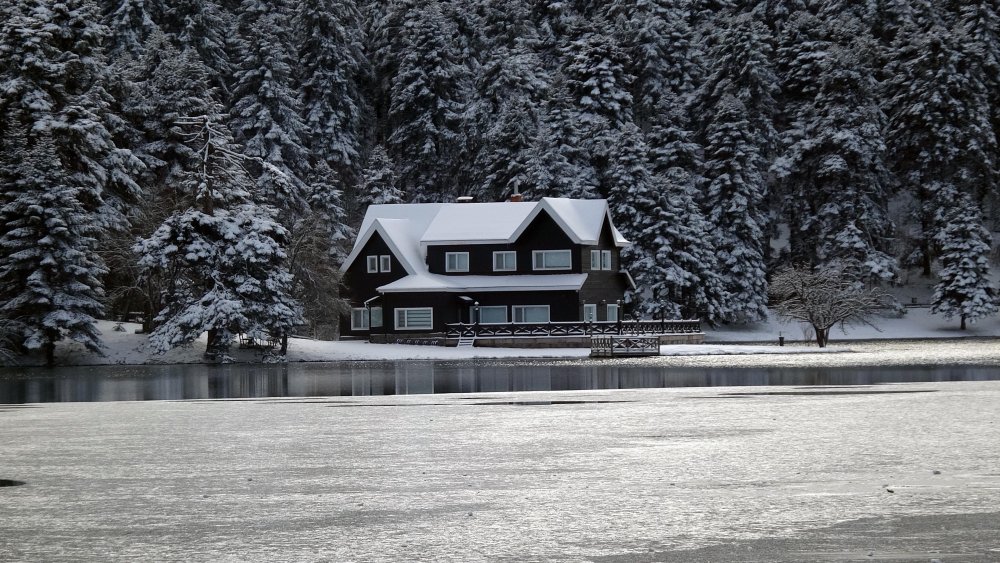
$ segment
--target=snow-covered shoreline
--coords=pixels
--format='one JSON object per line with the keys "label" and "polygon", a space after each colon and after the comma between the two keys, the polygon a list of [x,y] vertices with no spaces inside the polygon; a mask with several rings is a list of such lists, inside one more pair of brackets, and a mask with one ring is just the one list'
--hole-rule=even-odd
{"label": "snow-covered shoreline", "polygon": [[[582,348],[449,348],[430,346],[373,344],[362,341],[321,341],[292,337],[286,359],[290,362],[378,361],[496,359],[579,359],[588,357],[590,350]],[[796,323],[772,321],[743,327],[706,327],[706,343],[701,345],[666,345],[661,347],[661,356],[748,355],[781,355],[849,352],[849,347],[838,346],[821,350],[805,339],[803,328]],[[158,355],[153,352],[145,335],[135,333],[139,325],[123,322],[124,331],[114,331],[116,323],[102,320],[98,325],[105,343],[104,356],[94,354],[73,343],[63,343],[57,351],[57,364],[65,366],[103,365],[186,364],[203,363],[204,336],[192,344]],[[1000,337],[1000,319],[990,318],[973,325],[966,331],[958,330],[956,321],[930,315],[927,309],[915,308],[899,319],[879,319],[879,330],[866,326],[849,328],[846,335],[835,329],[831,335],[831,342],[835,345],[851,341],[940,339],[970,337]],[[233,348],[233,359],[237,362],[260,362],[261,353]],[[777,346],[779,336],[785,336],[786,346]]]}

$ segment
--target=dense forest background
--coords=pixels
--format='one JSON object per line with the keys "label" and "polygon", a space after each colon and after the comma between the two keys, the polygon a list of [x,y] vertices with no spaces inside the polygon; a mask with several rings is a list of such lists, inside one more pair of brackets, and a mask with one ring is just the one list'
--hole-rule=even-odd
{"label": "dense forest background", "polygon": [[5,330],[23,348],[46,350],[65,336],[99,348],[93,319],[146,310],[156,344],[165,350],[207,331],[222,344],[236,332],[273,333],[338,314],[337,270],[366,206],[372,203],[450,201],[461,195],[497,202],[517,189],[529,199],[551,196],[608,199],[619,227],[634,243],[622,258],[640,287],[629,299],[632,312],[641,316],[698,317],[714,322],[753,322],[766,316],[769,275],[790,264],[830,270],[860,285],[897,283],[903,271],[925,276],[935,285],[935,311],[972,318],[996,313],[996,294],[987,277],[997,208],[1000,111],[1000,2],[908,0],[730,0],[386,0],[370,2],[347,0],[15,0],[0,13],[0,293]]}

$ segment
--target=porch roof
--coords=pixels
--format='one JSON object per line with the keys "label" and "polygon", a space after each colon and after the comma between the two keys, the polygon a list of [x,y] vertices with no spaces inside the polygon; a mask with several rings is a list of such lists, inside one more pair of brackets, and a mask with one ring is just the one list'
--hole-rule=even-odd
{"label": "porch roof", "polygon": [[489,276],[476,275],[460,276],[423,273],[404,277],[376,289],[382,293],[431,292],[490,292],[557,291],[580,291],[589,274],[568,274]]}

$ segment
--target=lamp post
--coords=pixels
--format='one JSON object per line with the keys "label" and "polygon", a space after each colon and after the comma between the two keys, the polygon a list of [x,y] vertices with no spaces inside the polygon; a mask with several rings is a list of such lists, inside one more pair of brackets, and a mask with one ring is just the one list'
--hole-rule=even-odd
{"label": "lamp post", "polygon": [[478,301],[475,301],[473,307],[473,312],[474,336],[478,336],[478,331],[480,320],[480,305]]}

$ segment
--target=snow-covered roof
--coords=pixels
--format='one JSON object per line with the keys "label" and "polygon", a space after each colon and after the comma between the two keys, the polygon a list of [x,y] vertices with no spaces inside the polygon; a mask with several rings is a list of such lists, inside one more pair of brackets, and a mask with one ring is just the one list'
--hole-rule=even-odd
{"label": "snow-covered roof", "polygon": [[[427,273],[425,259],[427,246],[449,244],[502,244],[513,243],[542,211],[546,211],[576,244],[592,245],[598,242],[605,220],[611,221],[611,217],[606,200],[587,200],[556,198],[543,198],[536,202],[446,203],[372,205],[368,209],[359,231],[359,238],[341,268],[343,272],[352,264],[373,234],[378,232],[403,263],[409,274]],[[614,226],[612,220],[612,236],[617,247],[630,244]]]}
{"label": "snow-covered roof", "polygon": [[580,290],[587,278],[587,274],[521,275],[498,276],[480,275],[450,276],[437,274],[424,273],[415,275],[409,275],[394,282],[379,287],[380,292],[388,293],[411,292],[467,292],[516,291],[547,291],[560,290],[575,291]]}

